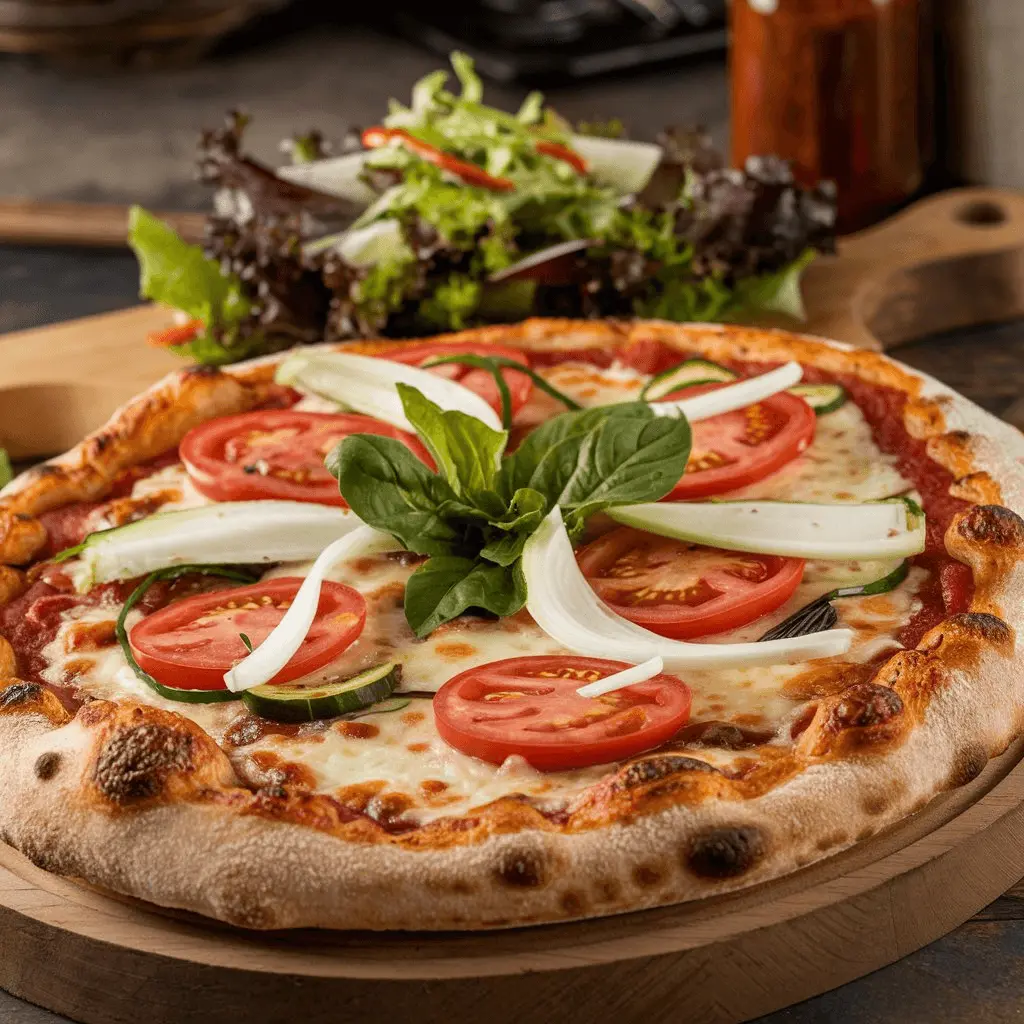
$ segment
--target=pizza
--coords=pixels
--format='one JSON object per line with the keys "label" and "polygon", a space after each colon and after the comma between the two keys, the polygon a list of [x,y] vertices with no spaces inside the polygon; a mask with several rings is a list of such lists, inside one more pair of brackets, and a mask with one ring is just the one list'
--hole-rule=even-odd
{"label": "pizza", "polygon": [[775,878],[862,841],[973,778],[1021,732],[1024,679],[1015,639],[1022,622],[1022,436],[943,386],[882,355],[781,331],[703,325],[533,320],[416,341],[316,346],[232,366],[181,369],[133,400],[73,450],[18,477],[0,495],[0,836],[42,868],[157,904],[198,912],[246,928],[478,929],[570,920],[708,897]]}

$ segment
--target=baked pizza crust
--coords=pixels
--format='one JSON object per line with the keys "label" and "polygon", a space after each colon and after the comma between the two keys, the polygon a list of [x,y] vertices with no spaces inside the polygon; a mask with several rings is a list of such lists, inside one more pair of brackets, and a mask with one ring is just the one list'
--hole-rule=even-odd
{"label": "baked pizza crust", "polygon": [[[866,838],[926,805],[936,794],[970,781],[1024,729],[1024,675],[1014,644],[1024,617],[1024,437],[942,385],[880,355],[781,331],[698,325],[533,320],[444,338],[500,343],[535,351],[618,347],[650,338],[711,359],[797,360],[907,392],[905,424],[956,480],[950,492],[975,506],[955,517],[945,537],[948,552],[973,569],[975,592],[970,609],[931,628],[916,648],[890,656],[873,678],[822,699],[791,753],[751,779],[729,778],[705,762],[672,753],[642,755],[596,784],[565,820],[556,822],[514,796],[405,833],[390,833],[323,795],[277,785],[255,790],[241,783],[225,753],[195,723],[179,714],[132,702],[90,701],[72,718],[52,692],[17,679],[13,651],[0,645],[0,836],[43,868],[171,907],[188,909],[248,928],[315,927],[393,929],[489,928],[582,918],[706,897],[777,877]],[[17,479],[0,496],[0,557],[16,566],[32,559],[46,539],[35,515],[69,502],[100,497],[118,472],[172,447],[199,421],[257,406],[270,392],[277,356],[220,370],[190,369],[171,375],[117,412],[106,426],[64,456]],[[19,572],[9,567],[0,577],[0,603],[18,591]],[[382,343],[363,343],[348,351],[374,351]]]}

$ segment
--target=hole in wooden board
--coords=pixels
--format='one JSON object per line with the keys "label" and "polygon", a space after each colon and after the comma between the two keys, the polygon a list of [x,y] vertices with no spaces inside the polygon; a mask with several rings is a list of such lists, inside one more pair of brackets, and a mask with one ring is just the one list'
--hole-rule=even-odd
{"label": "hole in wooden board", "polygon": [[974,200],[959,207],[955,213],[956,220],[964,224],[980,227],[993,227],[1005,223],[1008,219],[1007,209],[1000,203],[989,200]]}
{"label": "hole in wooden board", "polygon": [[79,442],[88,433],[101,426],[124,399],[124,394],[109,386],[84,383],[63,383],[59,384],[35,384],[0,388],[0,443],[14,460],[53,455],[62,452]]}

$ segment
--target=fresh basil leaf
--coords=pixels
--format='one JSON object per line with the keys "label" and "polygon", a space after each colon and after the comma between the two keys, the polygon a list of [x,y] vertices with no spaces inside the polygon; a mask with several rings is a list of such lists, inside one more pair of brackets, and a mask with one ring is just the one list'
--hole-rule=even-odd
{"label": "fresh basil leaf", "polygon": [[445,480],[431,471],[397,439],[374,435],[353,435],[344,439],[326,458],[327,469],[338,479],[341,493],[351,508],[364,522],[395,537],[410,551],[427,555],[448,554],[459,549],[460,534],[438,510],[445,502],[455,500],[455,494]]}
{"label": "fresh basil leaf", "polygon": [[514,493],[507,510],[501,517],[495,517],[492,521],[492,525],[500,530],[520,532],[525,531],[532,532],[541,522],[548,509],[548,504],[544,495],[531,488],[520,488]]}
{"label": "fresh basil leaf", "polygon": [[691,448],[691,431],[685,417],[614,417],[587,434],[582,443],[574,472],[566,482],[558,500],[563,509],[575,511],[582,518],[614,505],[656,501],[672,490],[684,473]]}
{"label": "fresh basil leaf", "polygon": [[405,612],[408,623],[418,637],[425,637],[442,624],[469,610],[478,608],[500,616],[512,615],[524,606],[526,598],[526,584],[519,564],[507,567],[467,558],[447,556],[435,556],[418,568],[407,581],[405,593]]}
{"label": "fresh basil leaf", "polygon": [[558,503],[565,509],[586,508],[585,514],[616,504],[656,500],[670,491],[684,471],[690,448],[690,429],[684,418],[656,418],[646,403],[633,402],[562,414],[535,429],[504,463],[500,480],[504,493],[510,494],[521,488],[530,488],[546,496],[549,508]]}
{"label": "fresh basil leaf", "polygon": [[500,566],[511,566],[521,557],[526,543],[533,531],[528,529],[521,532],[509,532],[486,544],[480,551],[481,558]]}
{"label": "fresh basil leaf", "polygon": [[477,418],[457,410],[443,410],[414,387],[399,383],[397,387],[405,414],[431,452],[441,472],[455,493],[460,496],[473,491],[487,491],[493,488],[500,459],[508,438],[507,432],[493,430]]}

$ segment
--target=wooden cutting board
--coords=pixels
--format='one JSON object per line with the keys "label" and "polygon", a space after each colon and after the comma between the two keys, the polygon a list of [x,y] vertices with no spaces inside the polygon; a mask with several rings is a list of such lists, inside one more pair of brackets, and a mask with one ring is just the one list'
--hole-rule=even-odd
{"label": "wooden cutting board", "polygon": [[[995,189],[962,189],[926,199],[879,226],[841,240],[838,255],[816,261],[806,273],[804,287],[808,319],[802,330],[866,347],[891,348],[933,332],[1024,316],[1024,194]],[[16,459],[59,453],[102,422],[117,405],[182,363],[175,356],[145,344],[146,334],[171,324],[171,313],[158,307],[144,306],[0,336],[0,442]],[[0,205],[0,236],[75,241],[116,239],[125,222],[111,209],[96,219],[103,231],[74,236],[69,211],[48,210],[49,226],[29,234],[35,221]]]}
{"label": "wooden cutting board", "polygon": [[[890,831],[776,882],[715,900],[579,923],[481,934],[247,933],[184,914],[163,911],[40,872],[0,844],[0,987],[88,1024],[168,1024],[201,1019],[206,1024],[344,1023],[378,1019],[456,1024],[487,1019],[488,1024],[559,1021],[733,1022],[764,1013],[866,974],[924,945],[961,923],[1024,876],[1024,740],[993,761],[971,785],[943,796]],[[814,264],[805,279],[809,331],[876,348],[892,347],[935,331],[1024,315],[1024,196],[974,188],[928,199],[881,226],[843,240],[837,257]],[[150,306],[0,337],[0,439],[19,457],[64,449],[105,418],[114,406],[181,362],[144,344],[145,333],[169,324],[170,313]]]}

